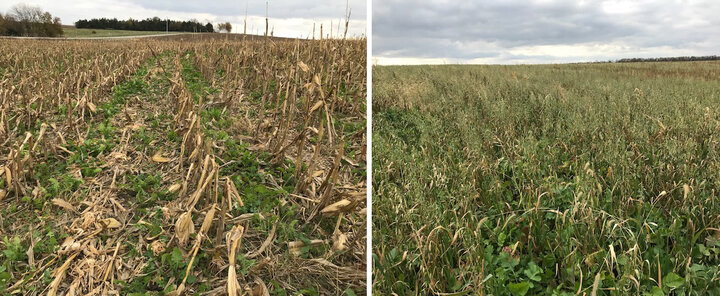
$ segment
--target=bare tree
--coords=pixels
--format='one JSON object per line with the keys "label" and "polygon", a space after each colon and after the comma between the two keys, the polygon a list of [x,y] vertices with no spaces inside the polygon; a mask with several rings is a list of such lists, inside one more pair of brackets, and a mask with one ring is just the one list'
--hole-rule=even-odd
{"label": "bare tree", "polygon": [[7,34],[7,30],[6,26],[7,22],[5,18],[1,12],[0,15],[0,36],[6,35]]}
{"label": "bare tree", "polygon": [[12,7],[10,11],[0,22],[0,33],[25,36],[48,36],[52,37],[62,35],[62,29],[60,19],[52,16],[49,12],[44,12],[40,7],[23,4],[19,4]]}
{"label": "bare tree", "polygon": [[43,11],[38,7],[25,4],[17,4],[10,9],[10,14],[14,16],[15,20],[20,23],[23,32],[22,35],[28,36],[32,36],[39,32],[41,27],[40,25],[42,18]]}
{"label": "bare tree", "polygon": [[228,33],[230,33],[232,30],[232,26],[230,22],[226,22],[224,23],[218,23],[217,27],[218,29],[218,31],[224,31]]}

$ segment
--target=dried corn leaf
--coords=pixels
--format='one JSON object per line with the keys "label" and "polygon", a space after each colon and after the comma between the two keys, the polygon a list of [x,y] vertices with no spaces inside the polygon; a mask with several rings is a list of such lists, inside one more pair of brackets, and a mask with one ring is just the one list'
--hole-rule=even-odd
{"label": "dried corn leaf", "polygon": [[160,163],[166,163],[170,161],[171,160],[167,158],[162,156],[162,152],[161,151],[157,151],[152,157],[152,161]]}
{"label": "dried corn leaf", "polygon": [[91,102],[87,102],[87,106],[92,113],[96,113],[97,109],[95,105]]}
{"label": "dried corn leaf", "polygon": [[187,243],[191,233],[194,233],[194,227],[191,216],[190,212],[185,212],[180,215],[175,225],[175,231],[181,246],[183,246]]}
{"label": "dried corn leaf", "polygon": [[324,105],[324,101],[322,100],[320,100],[314,104],[310,110],[310,113],[312,113],[319,109],[320,108]]}
{"label": "dried corn leaf", "polygon": [[321,210],[321,213],[325,215],[332,215],[348,211],[352,209],[354,203],[349,200],[345,199],[343,199],[330,205],[326,207]]}
{"label": "dried corn leaf", "polygon": [[[291,242],[288,242],[288,249],[291,254],[298,256],[302,254],[302,248],[306,246],[306,243],[302,241],[295,241]],[[313,239],[315,240],[310,240],[310,242],[309,246],[316,246],[321,245],[325,243],[325,241],[320,239]]]}
{"label": "dried corn leaf", "polygon": [[324,170],[317,170],[319,171],[315,171],[311,176],[311,178],[315,178],[321,176],[324,172]]}
{"label": "dried corn leaf", "polygon": [[257,280],[256,283],[256,284],[253,288],[250,294],[252,296],[269,296],[269,292],[265,284],[261,282],[259,284]]}
{"label": "dried corn leaf", "polygon": [[336,233],[338,234],[334,235],[333,249],[337,251],[340,251],[345,249],[346,247],[345,245],[347,241],[347,237],[345,234],[341,233]]}
{"label": "dried corn leaf", "polygon": [[193,160],[199,153],[199,151],[197,147],[192,151],[191,155],[188,158],[188,159]]}
{"label": "dried corn leaf", "polygon": [[309,72],[310,69],[309,68],[304,62],[300,61],[299,60],[298,65],[301,69],[301,70],[305,72]]}
{"label": "dried corn leaf", "polygon": [[215,215],[216,211],[216,205],[213,205],[212,209],[207,213],[203,221],[200,231],[202,233],[206,233],[210,226]]}
{"label": "dried corn leaf", "polygon": [[[52,199],[52,203],[55,205],[65,209],[69,211],[76,212],[76,210],[74,206],[68,202],[62,199],[57,198],[53,198],[55,199]],[[1,192],[0,195],[2,195]]]}
{"label": "dried corn leaf", "polygon": [[313,91],[315,86],[314,83],[305,83],[303,87],[308,90],[309,93],[312,93]]}
{"label": "dried corn leaf", "polygon": [[11,168],[5,167],[4,168],[6,180],[6,186],[10,186],[11,183],[12,185],[12,175],[10,169]]}
{"label": "dried corn leaf", "polygon": [[174,184],[168,187],[168,192],[173,193],[177,192],[181,187],[181,184],[176,184],[178,183]]}
{"label": "dried corn leaf", "polygon": [[127,155],[126,157],[125,153],[113,152],[109,154],[109,156],[115,159],[125,160],[127,159]]}
{"label": "dried corn leaf", "polygon": [[115,219],[113,218],[107,218],[103,219],[97,220],[102,223],[105,227],[110,229],[117,228],[121,227],[121,223]]}

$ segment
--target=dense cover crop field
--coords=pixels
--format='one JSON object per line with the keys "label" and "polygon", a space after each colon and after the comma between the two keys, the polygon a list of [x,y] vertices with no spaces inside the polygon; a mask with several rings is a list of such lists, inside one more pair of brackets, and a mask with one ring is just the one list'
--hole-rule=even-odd
{"label": "dense cover crop field", "polygon": [[720,295],[720,62],[681,62],[671,63],[588,64],[505,66],[383,66],[373,68],[373,290],[380,294],[511,295]]}
{"label": "dense cover crop field", "polygon": [[0,294],[45,295],[163,295],[169,293],[177,295],[267,295],[364,293],[366,264],[365,163],[366,40],[339,40],[305,41],[270,39],[189,39],[175,38],[110,41],[4,40],[0,47]]}

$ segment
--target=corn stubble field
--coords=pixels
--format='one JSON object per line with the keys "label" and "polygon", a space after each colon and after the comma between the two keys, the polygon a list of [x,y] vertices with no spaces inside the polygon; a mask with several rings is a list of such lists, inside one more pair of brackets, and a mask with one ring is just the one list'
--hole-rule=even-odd
{"label": "corn stubble field", "polygon": [[0,156],[0,291],[4,294],[31,295],[218,295],[327,295],[365,293],[365,191],[365,145],[366,47],[364,39],[325,40],[190,38],[175,37],[167,40],[88,41],[4,40],[0,45]]}
{"label": "corn stubble field", "polygon": [[422,295],[720,295],[720,138],[720,62],[680,62],[676,63],[624,63],[513,66],[381,66],[373,68],[373,290],[379,294]]}

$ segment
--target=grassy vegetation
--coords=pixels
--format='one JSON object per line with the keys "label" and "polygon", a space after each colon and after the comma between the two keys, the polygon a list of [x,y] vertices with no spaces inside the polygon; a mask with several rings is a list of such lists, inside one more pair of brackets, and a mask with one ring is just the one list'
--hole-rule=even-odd
{"label": "grassy vegetation", "polygon": [[720,295],[720,142],[720,65],[717,61],[678,63],[590,64],[516,66],[390,66],[373,68],[373,271],[373,291],[379,294],[420,295],[443,293],[458,295]]}
{"label": "grassy vegetation", "polygon": [[154,35],[163,34],[167,33],[164,31],[140,31],[124,30],[102,29],[89,29],[83,28],[79,29],[74,27],[63,27],[63,37],[110,37],[133,36]]}

